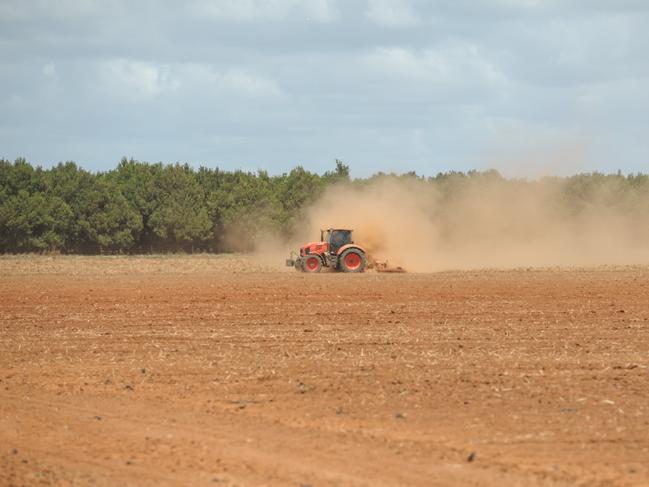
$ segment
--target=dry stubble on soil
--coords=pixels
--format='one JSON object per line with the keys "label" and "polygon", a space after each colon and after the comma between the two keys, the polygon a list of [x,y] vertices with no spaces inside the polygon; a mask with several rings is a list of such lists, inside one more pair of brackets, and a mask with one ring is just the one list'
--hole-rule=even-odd
{"label": "dry stubble on soil", "polygon": [[305,275],[269,269],[240,258],[203,256],[164,258],[5,257],[0,259],[0,485],[307,485],[316,486],[475,485],[649,485],[649,368],[649,267],[459,272],[424,274]]}

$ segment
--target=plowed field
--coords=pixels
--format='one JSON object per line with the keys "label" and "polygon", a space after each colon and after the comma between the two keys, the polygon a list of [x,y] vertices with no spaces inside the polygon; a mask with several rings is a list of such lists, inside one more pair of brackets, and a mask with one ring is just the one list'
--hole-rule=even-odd
{"label": "plowed field", "polygon": [[0,257],[0,485],[47,485],[402,486],[570,486],[649,485],[649,267],[452,272],[429,274],[304,274],[267,268],[240,258],[206,256],[165,258]]}

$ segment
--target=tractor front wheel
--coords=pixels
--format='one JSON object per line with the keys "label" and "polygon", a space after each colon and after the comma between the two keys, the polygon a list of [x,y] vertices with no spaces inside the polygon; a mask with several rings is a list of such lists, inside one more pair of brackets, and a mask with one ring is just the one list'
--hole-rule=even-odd
{"label": "tractor front wheel", "polygon": [[339,263],[340,269],[344,272],[353,272],[358,273],[363,272],[366,266],[366,261],[365,254],[361,251],[357,249],[352,248],[345,251],[340,257]]}
{"label": "tractor front wheel", "polygon": [[322,260],[317,256],[313,255],[311,256],[307,256],[303,261],[303,268],[304,272],[315,273],[320,272],[322,265]]}

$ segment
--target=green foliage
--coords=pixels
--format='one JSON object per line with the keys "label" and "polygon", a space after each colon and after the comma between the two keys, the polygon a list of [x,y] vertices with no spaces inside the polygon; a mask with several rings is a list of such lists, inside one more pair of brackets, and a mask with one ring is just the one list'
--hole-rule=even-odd
{"label": "green foliage", "polygon": [[310,172],[299,166],[285,174],[271,176],[266,172],[225,171],[202,167],[197,171],[186,164],[151,164],[123,158],[115,169],[104,173],[91,173],[68,161],[47,170],[33,166],[23,159],[12,162],[0,159],[0,253],[17,252],[112,253],[198,251],[216,252],[251,249],[255,238],[266,235],[288,235],[304,224],[305,210],[315,203],[331,185],[352,185],[359,188],[385,180],[393,180],[430,189],[438,202],[436,211],[443,211],[445,204],[459,198],[474,185],[486,184],[495,191],[514,184],[531,190],[540,185],[557,195],[557,209],[569,215],[610,209],[629,216],[649,214],[649,176],[593,173],[564,178],[548,178],[533,182],[503,178],[497,171],[446,172],[427,179],[411,172],[399,175],[379,173],[369,178],[352,180],[348,166],[340,160],[335,160],[335,169],[321,175]]}
{"label": "green foliage", "polygon": [[42,193],[30,193],[25,190],[19,190],[18,193],[5,199],[0,207],[0,251],[16,251],[20,252],[54,250],[62,246],[71,221],[71,210],[64,201],[57,197],[48,198]]}
{"label": "green foliage", "polygon": [[206,193],[206,204],[213,227],[213,246],[215,250],[245,250],[251,248],[253,239],[261,232],[279,230],[284,222],[285,216],[277,184],[283,177],[271,178],[266,172],[250,173],[239,171],[229,173],[201,168],[200,174]]}
{"label": "green foliage", "polygon": [[195,172],[187,165],[164,166],[156,182],[157,203],[150,215],[149,224],[155,235],[170,245],[173,250],[193,250],[193,245],[202,245],[208,240],[212,226],[205,203],[205,197],[203,189],[197,179]]}

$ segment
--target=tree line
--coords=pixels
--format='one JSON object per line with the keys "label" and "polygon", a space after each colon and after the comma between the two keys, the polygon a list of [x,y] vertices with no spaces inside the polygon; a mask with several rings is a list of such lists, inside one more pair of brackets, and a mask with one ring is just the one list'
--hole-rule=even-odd
{"label": "tree line", "polygon": [[[265,172],[226,171],[216,168],[194,168],[186,164],[154,164],[123,158],[115,169],[105,172],[89,172],[73,162],[60,163],[48,169],[32,165],[23,158],[14,161],[0,160],[0,253],[51,252],[92,254],[107,253],[198,252],[224,252],[250,249],[255,235],[265,231],[287,236],[300,225],[304,209],[317,200],[329,186],[340,184],[363,186],[381,178],[412,179],[435,188],[446,198],[452,198],[468,184],[491,179],[513,184],[536,184],[520,180],[507,180],[495,171],[446,172],[427,178],[411,173],[399,175],[378,173],[369,178],[351,180],[347,165],[337,159],[334,169],[321,174],[313,173],[299,166],[287,173],[272,176]],[[594,194],[602,195],[601,188],[608,187],[606,204],[614,206],[649,200],[649,176],[638,174],[633,175],[589,173],[565,178],[553,178],[552,183],[559,186],[564,205],[571,212],[591,203]]]}
{"label": "tree line", "polygon": [[349,180],[349,168],[338,160],[334,171],[319,175],[298,167],[286,174],[271,176],[266,172],[225,171],[202,167],[197,170],[186,164],[154,164],[123,158],[114,170],[92,173],[71,162],[60,163],[49,169],[34,166],[22,158],[12,162],[0,159],[0,253],[45,252],[80,253],[85,254],[108,253],[192,252],[200,251],[219,252],[244,249],[251,244],[245,238],[262,230],[285,232],[290,230],[300,209],[307,203],[320,195],[326,186]]}

